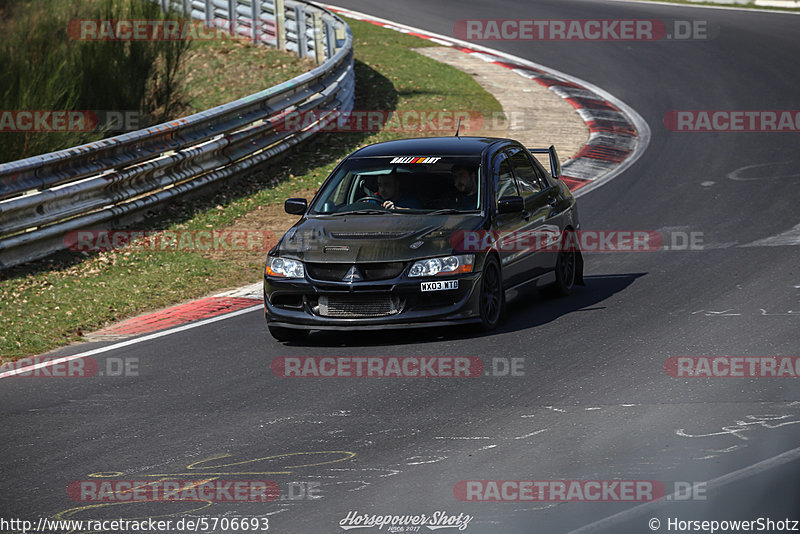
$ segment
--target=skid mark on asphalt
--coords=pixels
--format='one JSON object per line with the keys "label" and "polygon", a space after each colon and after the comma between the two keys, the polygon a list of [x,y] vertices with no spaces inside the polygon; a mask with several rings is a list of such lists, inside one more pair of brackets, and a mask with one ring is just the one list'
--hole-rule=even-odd
{"label": "skid mark on asphalt", "polygon": [[406,459],[406,465],[412,466],[417,465],[437,463],[448,458],[445,456],[414,456]]}
{"label": "skid mark on asphalt", "polygon": [[446,439],[455,440],[488,440],[494,438],[484,436],[480,437],[473,437],[453,436],[437,436],[433,438],[442,440]]}
{"label": "skid mark on asphalt", "polygon": [[548,430],[546,427],[545,429],[541,429],[521,436],[518,436],[513,439],[518,440],[526,439],[547,431]]}
{"label": "skid mark on asphalt", "polygon": [[[800,178],[800,173],[796,172],[796,163],[791,161],[777,162],[750,165],[741,167],[727,174],[728,178],[735,181],[753,181],[776,180],[782,180]],[[749,173],[754,169],[759,169],[758,173]]]}
{"label": "skid mark on asphalt", "polygon": [[759,312],[760,313],[750,312],[746,314],[740,313],[740,310],[731,308],[719,311],[701,309],[690,313],[694,315],[702,314],[706,317],[736,317],[744,315],[771,316],[791,316],[800,317],[800,311],[791,310],[791,309],[785,311],[777,309],[770,311],[764,308],[758,308]]}
{"label": "skid mark on asphalt", "polygon": [[722,449],[703,449],[701,451],[711,453],[701,457],[695,459],[699,460],[703,460],[715,458],[718,458],[720,455],[730,453],[743,448],[747,445],[736,445]]}
{"label": "skid mark on asphalt", "polygon": [[731,313],[734,309],[721,310],[723,311],[703,310],[703,309],[692,312],[691,315],[695,315],[701,313],[703,313],[707,318],[712,316],[717,317],[740,316],[740,313]]}
{"label": "skid mark on asphalt", "polygon": [[743,419],[735,421],[734,425],[723,426],[721,431],[701,434],[689,434],[684,428],[676,429],[676,435],[689,438],[702,438],[707,437],[729,435],[745,441],[751,439],[741,433],[755,429],[759,427],[767,429],[774,429],[789,425],[800,424],[800,419],[792,419],[798,416],[790,413],[782,415],[746,415]]}

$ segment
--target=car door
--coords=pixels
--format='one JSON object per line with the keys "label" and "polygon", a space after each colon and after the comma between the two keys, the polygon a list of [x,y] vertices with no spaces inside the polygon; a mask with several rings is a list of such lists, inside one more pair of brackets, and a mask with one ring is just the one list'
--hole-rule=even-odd
{"label": "car door", "polygon": [[528,278],[539,276],[554,268],[557,257],[553,249],[560,241],[560,231],[554,208],[556,204],[554,195],[558,191],[549,185],[540,167],[532,159],[527,151],[520,147],[512,147],[507,151],[520,195],[523,199],[524,209],[522,216],[524,221],[523,233],[517,241],[524,252],[520,258],[520,268]]}
{"label": "car door", "polygon": [[494,209],[496,216],[493,227],[496,238],[495,247],[499,255],[503,272],[504,285],[508,287],[516,284],[526,276],[526,270],[521,261],[522,255],[519,250],[518,237],[526,225],[522,211],[510,213],[500,213],[497,209],[497,203],[500,198],[508,196],[519,196],[520,192],[517,186],[508,156],[502,149],[494,155],[490,168],[494,190]]}
{"label": "car door", "polygon": [[549,271],[555,269],[558,256],[557,252],[564,234],[565,230],[571,219],[569,212],[571,204],[568,200],[564,198],[554,180],[537,159],[529,154],[531,160],[535,171],[545,194],[546,201],[550,207],[550,212],[547,221],[548,228],[553,229],[558,229],[558,236],[559,241],[548,247],[547,253],[543,254],[540,259],[544,266],[545,270]]}

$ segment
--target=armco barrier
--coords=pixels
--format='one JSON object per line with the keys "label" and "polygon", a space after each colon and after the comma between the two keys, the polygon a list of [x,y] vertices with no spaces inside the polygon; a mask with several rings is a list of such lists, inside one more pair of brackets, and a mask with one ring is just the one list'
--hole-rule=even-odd
{"label": "armco barrier", "polygon": [[317,59],[319,66],[286,82],[233,102],[184,118],[73,148],[0,165],[0,269],[38,259],[64,248],[64,235],[77,229],[104,227],[120,221],[132,222],[159,204],[214,182],[242,173],[284,152],[313,135],[333,118],[322,113],[318,122],[301,131],[278,131],[271,124],[287,112],[316,110],[351,111],[353,106],[354,84],[352,33],[344,21],[329,11],[308,3],[273,0],[161,0],[162,8],[178,8],[200,20],[229,20],[236,34],[251,36],[255,42],[269,42],[268,36],[259,35],[259,19],[277,30],[273,44]]}

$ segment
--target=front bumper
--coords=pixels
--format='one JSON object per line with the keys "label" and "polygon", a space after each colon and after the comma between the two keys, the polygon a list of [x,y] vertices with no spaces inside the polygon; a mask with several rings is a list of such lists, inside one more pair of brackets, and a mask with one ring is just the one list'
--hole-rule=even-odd
{"label": "front bumper", "polygon": [[[418,278],[408,278],[403,275],[392,280],[366,281],[349,283],[313,280],[309,278],[289,280],[264,276],[265,318],[270,325],[283,327],[325,330],[359,330],[398,327],[436,326],[476,321],[479,316],[479,291],[480,271],[467,274]],[[458,279],[458,289],[421,292],[421,282]],[[388,305],[391,311],[377,316],[359,316],[359,309],[368,309],[374,312],[373,302]],[[327,308],[327,302],[355,303],[348,311],[339,316],[332,316],[333,306]]]}

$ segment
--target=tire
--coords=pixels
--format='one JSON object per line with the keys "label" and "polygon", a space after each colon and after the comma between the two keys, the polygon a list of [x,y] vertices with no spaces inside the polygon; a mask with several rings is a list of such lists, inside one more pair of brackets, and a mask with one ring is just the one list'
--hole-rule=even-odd
{"label": "tire", "polygon": [[499,263],[496,257],[492,255],[488,255],[485,260],[480,283],[480,291],[479,308],[482,330],[487,331],[493,330],[497,327],[501,320],[505,305],[505,301],[502,280],[502,276]]}
{"label": "tire", "polygon": [[268,329],[273,338],[281,342],[298,342],[303,340],[308,336],[309,332],[308,330],[295,329],[268,325]]}
{"label": "tire", "polygon": [[570,295],[573,291],[576,280],[578,265],[578,253],[576,250],[576,244],[573,231],[566,231],[559,250],[555,270],[556,281],[551,287],[551,294],[556,297],[561,297]]}

